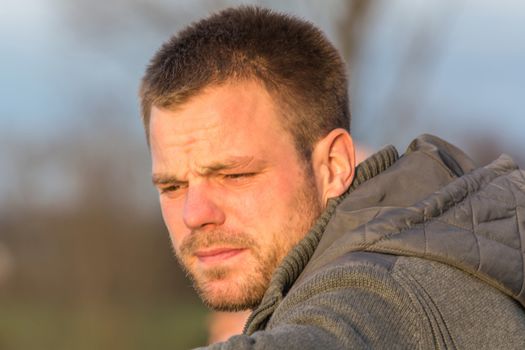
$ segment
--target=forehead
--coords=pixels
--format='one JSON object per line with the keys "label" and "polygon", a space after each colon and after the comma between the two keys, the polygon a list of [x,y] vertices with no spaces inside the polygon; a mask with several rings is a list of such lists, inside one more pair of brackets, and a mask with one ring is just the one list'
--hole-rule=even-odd
{"label": "forehead", "polygon": [[186,157],[193,162],[198,163],[214,160],[221,157],[244,156],[254,153],[263,153],[267,156],[271,156],[279,146],[283,152],[291,142],[291,137],[281,126],[279,110],[271,97],[263,87],[255,82],[248,82],[232,83],[207,88],[174,110],[163,109],[152,107],[150,124],[150,137],[152,156],[155,168],[155,161],[163,163],[169,162]]}

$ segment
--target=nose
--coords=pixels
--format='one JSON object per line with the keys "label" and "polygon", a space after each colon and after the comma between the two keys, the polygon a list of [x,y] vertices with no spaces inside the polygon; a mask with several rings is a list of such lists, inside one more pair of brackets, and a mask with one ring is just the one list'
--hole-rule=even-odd
{"label": "nose", "polygon": [[213,198],[212,191],[207,187],[205,183],[200,183],[188,187],[183,210],[183,216],[184,224],[190,229],[201,229],[207,227],[212,227],[224,223],[225,215],[216,199]]}

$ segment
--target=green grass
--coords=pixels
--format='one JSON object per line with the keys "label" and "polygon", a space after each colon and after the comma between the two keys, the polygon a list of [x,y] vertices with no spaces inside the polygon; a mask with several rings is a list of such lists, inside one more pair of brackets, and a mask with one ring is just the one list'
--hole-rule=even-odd
{"label": "green grass", "polygon": [[96,350],[171,349],[186,349],[206,344],[206,311],[201,305],[185,304],[106,306],[73,307],[69,306],[59,306],[33,302],[12,302],[0,301],[0,350],[44,350],[48,349],[59,350],[63,349],[74,350]]}

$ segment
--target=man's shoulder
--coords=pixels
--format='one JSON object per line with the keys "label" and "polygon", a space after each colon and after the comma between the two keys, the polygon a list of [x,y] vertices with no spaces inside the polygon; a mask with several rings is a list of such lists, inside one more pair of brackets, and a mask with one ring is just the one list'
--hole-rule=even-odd
{"label": "man's shoulder", "polygon": [[[515,300],[489,284],[470,274],[447,264],[418,257],[398,256],[388,254],[364,252],[353,252],[345,254],[326,265],[314,271],[292,288],[275,313],[275,321],[279,320],[282,314],[299,313],[310,305],[317,304],[339,310],[343,319],[357,310],[361,313],[374,312],[383,308],[392,313],[385,320],[379,316],[373,320],[383,329],[390,322],[392,317],[403,327],[417,327],[417,337],[422,344],[447,347],[474,348],[486,346],[496,348],[504,344],[509,348],[519,348],[519,344],[525,344],[525,314],[523,308]],[[427,338],[428,334],[435,334],[435,338]]]}

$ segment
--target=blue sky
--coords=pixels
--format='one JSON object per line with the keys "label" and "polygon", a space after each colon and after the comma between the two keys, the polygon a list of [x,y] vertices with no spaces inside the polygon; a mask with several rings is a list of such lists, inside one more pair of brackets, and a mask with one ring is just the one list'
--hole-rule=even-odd
{"label": "blue sky", "polygon": [[[88,133],[111,124],[112,130],[95,137],[93,142],[111,143],[116,129],[133,147],[144,185],[149,187],[146,151],[138,113],[136,94],[139,80],[150,56],[169,35],[208,13],[210,7],[219,8],[218,2],[208,1],[115,0],[101,1],[71,0],[3,0],[0,10],[0,141],[3,146],[0,151],[0,199],[16,183],[20,183],[22,168],[19,161],[21,146],[39,148],[53,142],[56,150],[78,138],[90,146]],[[512,154],[525,154],[524,130],[525,72],[525,3],[518,0],[489,1],[479,0],[381,0],[373,11],[365,44],[351,75],[353,134],[358,141],[374,149],[391,142],[402,151],[412,138],[422,133],[434,133],[462,147],[468,147],[469,138],[491,136]],[[267,0],[254,3],[295,14],[319,25],[336,44],[340,45],[335,26],[344,1],[294,1],[282,2]],[[57,200],[57,194],[74,192],[76,175],[60,165],[66,162],[52,151],[32,171],[42,176],[32,180],[44,197]],[[163,23],[152,21],[148,11],[156,6],[163,11]],[[118,155],[107,151],[107,158],[120,159],[127,155],[123,148]],[[92,145],[80,155],[105,152]],[[242,1],[223,1],[221,6],[247,3]],[[139,4],[138,10],[129,3]]]}
{"label": "blue sky", "polygon": [[[398,98],[409,99],[412,92],[417,105],[416,124],[398,132],[409,134],[427,130],[453,135],[447,131],[447,125],[454,123],[456,129],[475,128],[499,131],[518,142],[525,125],[522,109],[525,92],[525,40],[521,39],[525,31],[525,4],[519,1],[433,1],[397,0],[378,8],[358,73],[358,95],[352,97],[355,127],[364,135],[356,137],[377,147],[383,142],[389,142],[384,132],[370,136],[366,129],[384,124],[392,91],[397,91]],[[147,32],[140,25],[126,38],[121,37],[105,52],[91,44],[83,45],[65,19],[64,2],[48,0],[27,0],[23,2],[7,0],[0,11],[1,65],[0,69],[1,85],[0,126],[35,138],[57,137],[61,132],[69,130],[68,124],[80,122],[74,118],[83,102],[107,89],[125,113],[137,113],[135,96],[137,81],[152,49],[163,39]],[[437,31],[428,38],[440,42],[426,71],[412,73],[419,79],[424,75],[424,94],[410,91],[412,75],[399,77],[399,67],[415,36],[425,23]],[[300,15],[322,25],[330,37],[336,37],[331,22],[341,3],[333,1],[321,6],[319,2],[309,1],[305,7],[298,7],[296,2],[274,6]],[[187,1],[173,3],[174,12],[178,6],[194,12],[196,17],[206,10],[204,5],[193,5]],[[392,141],[406,140],[401,136]]]}
{"label": "blue sky", "polygon": [[[395,139],[408,141],[414,134],[425,131],[435,133],[461,144],[461,135],[466,132],[483,134],[492,133],[505,140],[510,148],[516,144],[524,146],[522,132],[525,128],[525,116],[522,111],[525,92],[525,40],[521,39],[525,31],[525,3],[517,1],[424,1],[403,1],[393,1],[390,10],[382,10],[366,50],[360,73],[368,86],[361,90],[361,94],[354,97],[355,105],[354,114],[366,116],[361,119],[366,127],[372,127],[388,120],[388,98],[392,99],[392,91],[398,91],[393,94],[403,101],[413,101],[416,105],[412,122],[404,126],[405,131],[399,132]],[[434,40],[436,44],[430,45],[430,57],[421,69],[405,70],[406,75],[399,76],[399,67],[411,44],[418,35]],[[435,29],[429,35],[421,34],[421,24]],[[385,130],[378,138],[385,138],[389,131]],[[377,144],[382,140],[374,140],[370,142]]]}

